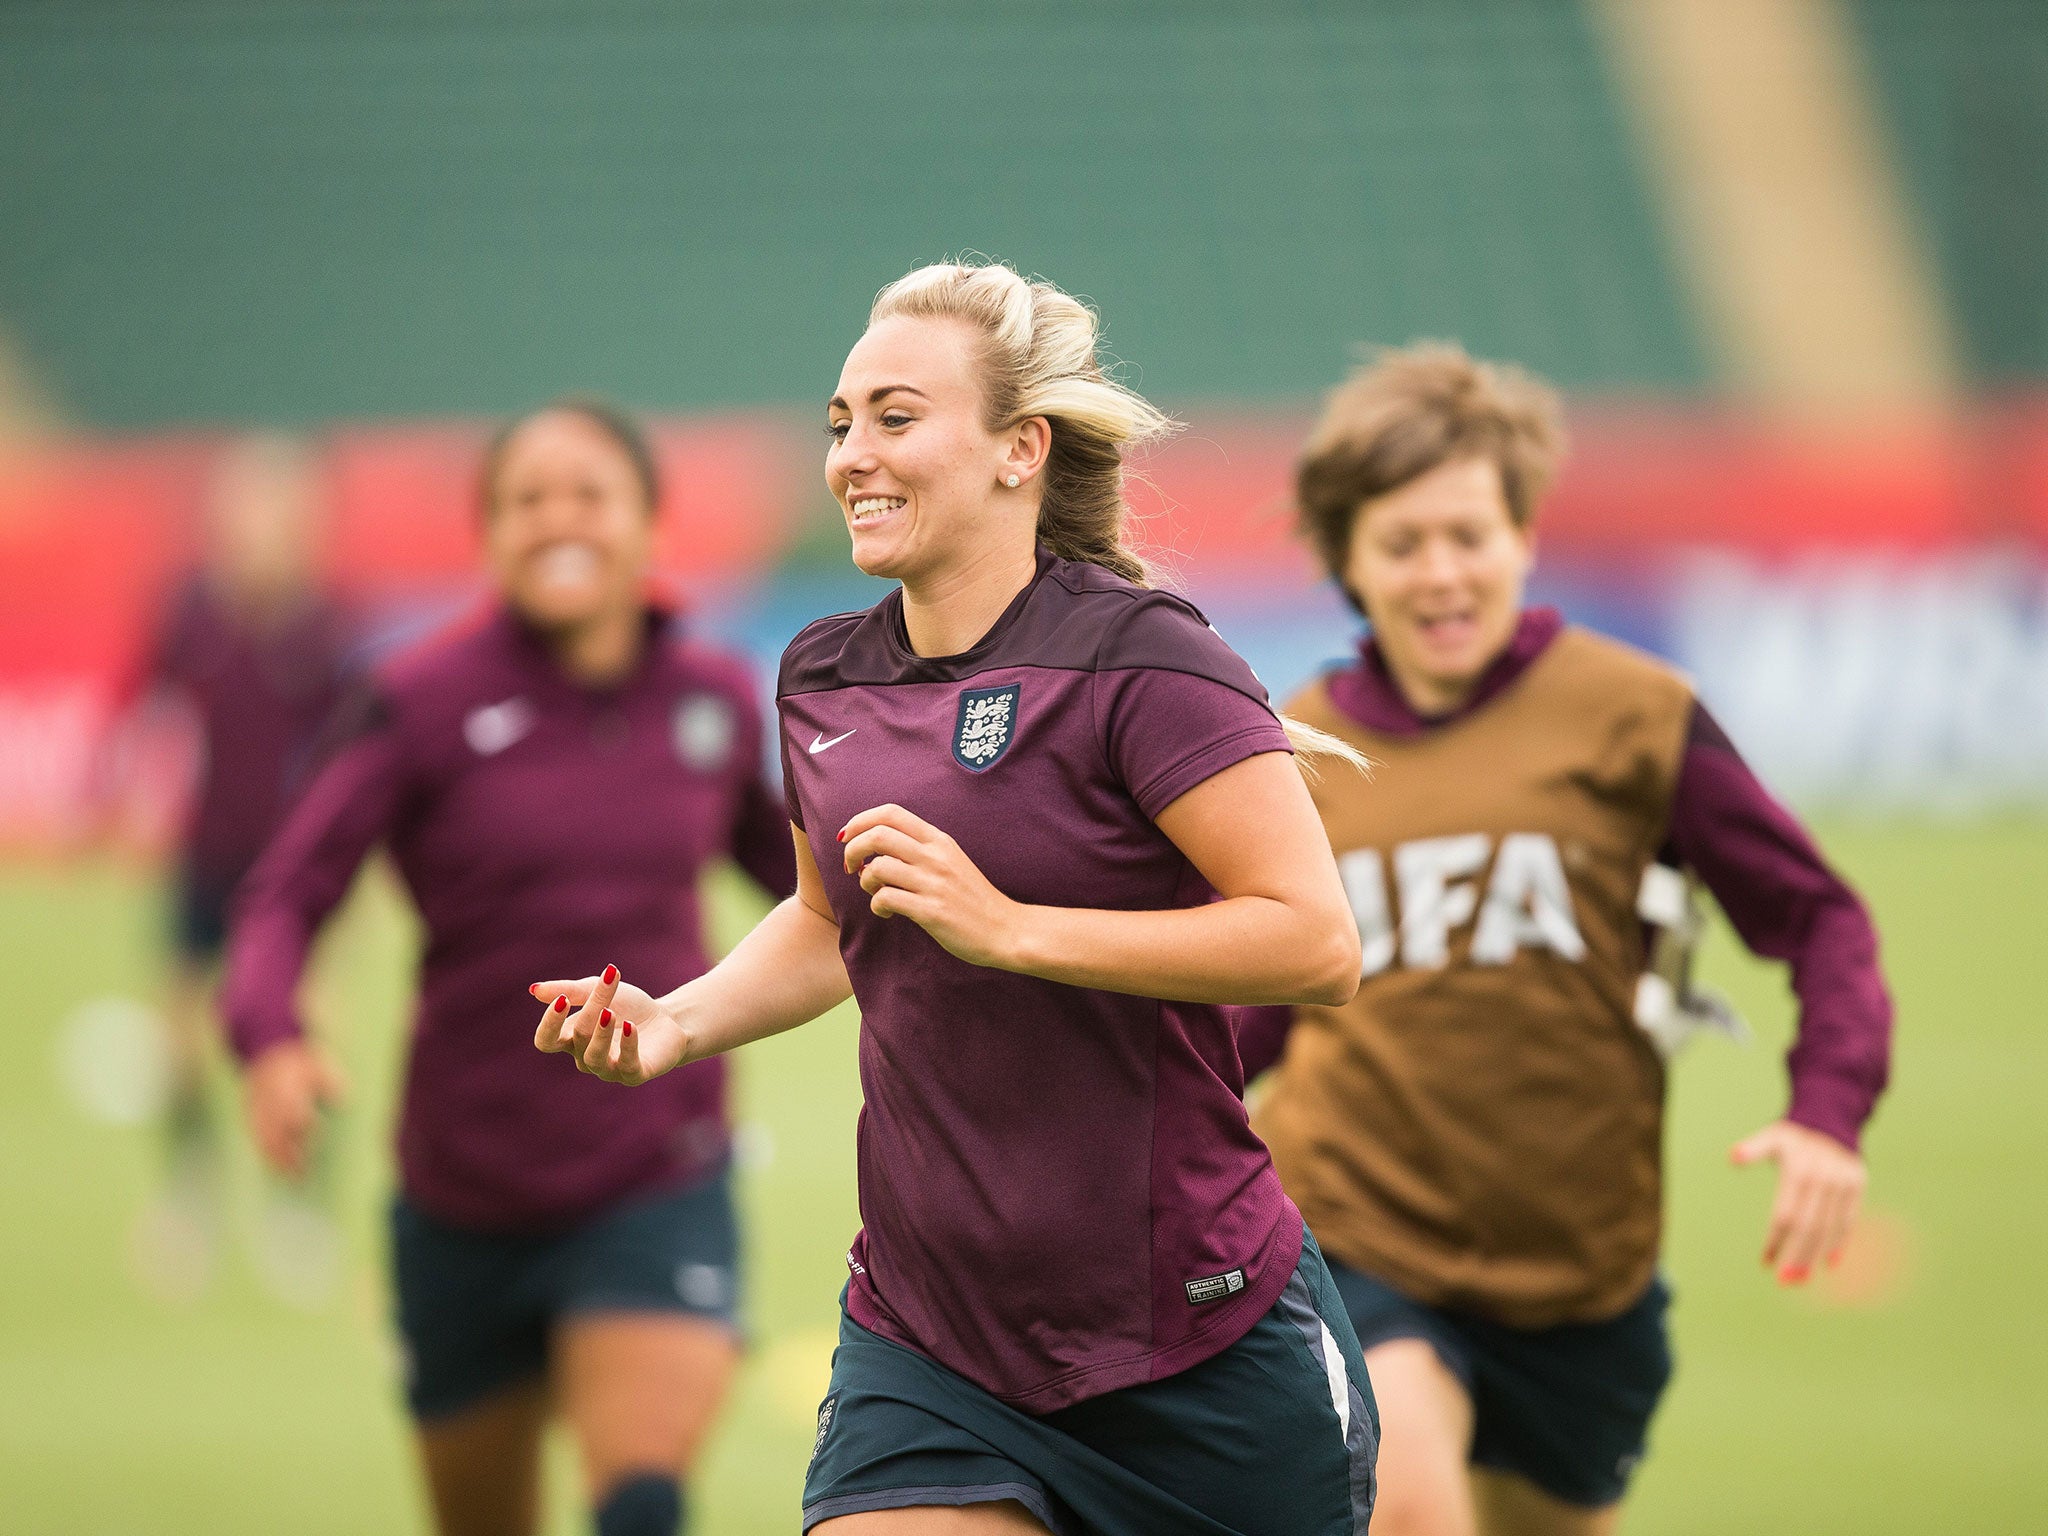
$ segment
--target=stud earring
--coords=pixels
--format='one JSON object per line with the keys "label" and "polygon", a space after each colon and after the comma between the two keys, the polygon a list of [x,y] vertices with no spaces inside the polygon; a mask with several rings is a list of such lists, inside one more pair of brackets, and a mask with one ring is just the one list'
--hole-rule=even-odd
{"label": "stud earring", "polygon": [[1006,479],[1006,485],[1011,488],[1017,488],[1020,484],[1020,476],[1012,472]]}

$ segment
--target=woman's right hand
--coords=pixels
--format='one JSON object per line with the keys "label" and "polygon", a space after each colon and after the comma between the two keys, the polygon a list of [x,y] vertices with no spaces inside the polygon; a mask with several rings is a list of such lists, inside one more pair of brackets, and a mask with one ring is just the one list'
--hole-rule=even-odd
{"label": "woman's right hand", "polygon": [[570,1054],[578,1070],[612,1082],[637,1086],[690,1060],[694,1038],[669,1007],[637,987],[622,982],[616,966],[608,966],[600,977],[534,983],[528,990],[546,1005],[534,1041],[542,1052]]}
{"label": "woman's right hand", "polygon": [[294,1180],[304,1177],[321,1107],[339,1102],[345,1088],[340,1072],[319,1047],[304,1039],[285,1039],[258,1054],[248,1068],[245,1082],[246,1112],[253,1139],[266,1162],[283,1175]]}

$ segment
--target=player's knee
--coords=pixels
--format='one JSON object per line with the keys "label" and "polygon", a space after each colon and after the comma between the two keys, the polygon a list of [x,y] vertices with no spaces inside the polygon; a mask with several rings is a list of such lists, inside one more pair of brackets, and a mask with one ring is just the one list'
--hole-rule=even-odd
{"label": "player's knee", "polygon": [[1475,1536],[1476,1524],[1468,1492],[1433,1477],[1403,1477],[1397,1465],[1391,1477],[1385,1459],[1380,1462],[1378,1491],[1371,1518],[1372,1536]]}
{"label": "player's knee", "polygon": [[1377,1494],[1371,1521],[1373,1536],[1475,1536],[1478,1525],[1469,1477],[1462,1454],[1452,1454],[1448,1442],[1441,1443],[1426,1434],[1415,1434],[1412,1422],[1406,1435],[1397,1433],[1382,1442],[1377,1468]]}
{"label": "player's knee", "polygon": [[1448,1436],[1432,1432],[1439,1428],[1420,1414],[1402,1424],[1383,1442],[1377,1466],[1377,1496],[1371,1521],[1373,1536],[1475,1536],[1478,1523],[1464,1455]]}
{"label": "player's knee", "polygon": [[682,1486],[674,1475],[662,1472],[628,1473],[611,1486],[595,1512],[595,1536],[674,1536],[683,1529],[684,1501]]}

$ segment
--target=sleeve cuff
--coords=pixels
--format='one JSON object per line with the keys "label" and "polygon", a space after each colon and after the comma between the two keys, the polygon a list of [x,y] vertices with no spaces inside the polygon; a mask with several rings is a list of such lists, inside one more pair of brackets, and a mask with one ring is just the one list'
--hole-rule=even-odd
{"label": "sleeve cuff", "polygon": [[295,1020],[288,1018],[265,1018],[256,1020],[240,1019],[231,1022],[227,1032],[230,1048],[244,1067],[275,1045],[303,1038],[303,1031]]}
{"label": "sleeve cuff", "polygon": [[1814,1074],[1794,1079],[1791,1103],[1785,1118],[1792,1122],[1828,1135],[1853,1151],[1860,1151],[1860,1131],[1874,1108],[1875,1094],[1863,1085],[1847,1078],[1831,1074]]}
{"label": "sleeve cuff", "polygon": [[1248,758],[1270,752],[1291,752],[1292,748],[1276,719],[1250,727],[1208,744],[1176,762],[1133,793],[1144,815],[1154,819],[1173,801],[1210,777]]}

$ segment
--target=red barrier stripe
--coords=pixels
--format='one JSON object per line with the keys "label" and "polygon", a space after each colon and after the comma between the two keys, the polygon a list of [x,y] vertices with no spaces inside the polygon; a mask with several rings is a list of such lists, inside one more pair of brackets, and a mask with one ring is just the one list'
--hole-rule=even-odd
{"label": "red barrier stripe", "polygon": [[[11,591],[0,607],[0,679],[114,671],[132,655],[166,584],[192,556],[198,512],[220,439],[194,436],[66,445],[13,455],[0,464],[0,563]],[[338,431],[326,443],[331,496],[330,568],[342,589],[369,599],[463,584],[476,569],[476,472],[487,429],[476,424],[422,424]],[[654,439],[666,487],[657,559],[687,589],[704,590],[772,568],[790,539],[802,471],[787,426],[770,418],[712,418],[658,426]]]}
{"label": "red barrier stripe", "polygon": [[[1690,546],[1719,546],[1772,558],[1827,548],[1921,552],[1988,541],[2023,542],[2048,552],[2048,398],[2009,401],[1961,418],[1804,433],[1697,410],[1592,403],[1574,410],[1574,454],[1543,515],[1546,557],[1638,565]],[[0,560],[10,591],[0,610],[0,679],[109,672],[131,654],[158,593],[188,553],[195,514],[217,438],[187,437],[72,444],[0,462]],[[475,471],[485,429],[476,423],[423,423],[343,430],[328,439],[334,498],[333,567],[343,586],[371,599],[462,584],[475,569]],[[1191,411],[1192,429],[1142,462],[1132,494],[1148,545],[1171,566],[1283,581],[1305,577],[1308,563],[1292,533],[1290,485],[1304,414],[1211,409]],[[655,434],[669,488],[661,547],[662,565],[699,590],[768,571],[790,546],[802,509],[824,505],[814,438],[788,419],[766,414],[663,423]]]}
{"label": "red barrier stripe", "polygon": [[[1966,418],[1862,423],[1854,428],[1797,430],[1699,411],[1606,405],[1573,412],[1573,453],[1541,516],[1540,532],[1548,556],[1637,565],[1692,547],[1731,548],[1767,558],[1831,549],[1885,550],[1909,554],[1988,541],[2026,541],[2048,551],[2048,400],[1987,408]],[[1292,538],[1291,480],[1306,417],[1259,417],[1209,429],[1198,412],[1196,429],[1150,456],[1134,500],[1146,517],[1144,528],[1171,561],[1283,576],[1304,568]]]}

